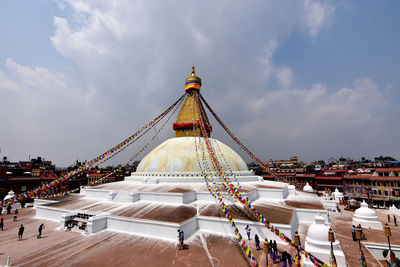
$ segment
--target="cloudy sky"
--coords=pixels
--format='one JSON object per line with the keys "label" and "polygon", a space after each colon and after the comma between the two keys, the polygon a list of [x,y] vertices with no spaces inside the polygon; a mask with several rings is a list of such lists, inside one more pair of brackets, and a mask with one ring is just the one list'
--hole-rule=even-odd
{"label": "cloudy sky", "polygon": [[[400,158],[399,90],[400,82],[400,33],[399,1],[318,1],[314,0],[294,1],[195,1],[69,0],[61,1],[39,0],[3,0],[0,7],[0,155],[15,161],[41,156],[53,161],[58,165],[67,166],[77,159],[91,159],[124,139],[155,117],[184,93],[184,80],[194,64],[203,81],[202,94],[232,131],[261,159],[286,159],[295,154],[305,161],[341,156],[355,158],[388,155]],[[213,120],[215,137],[239,150]],[[171,124],[159,137],[154,145],[173,135]],[[121,155],[119,160],[123,160],[140,148],[140,144]]]}

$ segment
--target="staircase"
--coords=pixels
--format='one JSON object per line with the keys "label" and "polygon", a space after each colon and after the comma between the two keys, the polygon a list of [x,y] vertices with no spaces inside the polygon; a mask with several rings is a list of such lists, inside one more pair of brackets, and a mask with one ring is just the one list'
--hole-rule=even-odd
{"label": "staircase", "polygon": [[129,196],[130,192],[128,191],[118,191],[116,196],[114,197],[113,201],[118,202],[130,202],[129,200]]}
{"label": "staircase", "polygon": [[74,230],[82,231],[86,232],[86,229],[87,223],[90,217],[95,216],[91,214],[78,213],[78,214],[70,218],[70,220],[66,222],[66,225],[67,229]]}

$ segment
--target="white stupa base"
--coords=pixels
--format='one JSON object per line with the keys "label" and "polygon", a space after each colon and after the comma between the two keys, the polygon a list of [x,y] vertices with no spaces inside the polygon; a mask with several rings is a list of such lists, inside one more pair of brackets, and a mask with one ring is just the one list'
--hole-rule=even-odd
{"label": "white stupa base", "polygon": [[335,200],[323,200],[322,203],[325,209],[330,211],[335,212],[337,211],[337,204]]}
{"label": "white stupa base", "polygon": [[[330,251],[330,247],[328,246],[317,247],[312,245],[311,246],[309,242],[306,242],[306,247],[308,252],[309,252],[316,257],[326,263],[329,263]],[[347,265],[346,263],[344,254],[340,247],[341,246],[334,246],[334,253],[338,267],[346,267]],[[313,267],[315,266],[311,261],[309,258],[305,258],[302,266]]]}
{"label": "white stupa base", "polygon": [[381,222],[379,221],[378,217],[374,218],[370,218],[366,219],[353,217],[352,223],[355,225],[361,224],[362,228],[367,228],[374,229],[383,230],[383,226]]}

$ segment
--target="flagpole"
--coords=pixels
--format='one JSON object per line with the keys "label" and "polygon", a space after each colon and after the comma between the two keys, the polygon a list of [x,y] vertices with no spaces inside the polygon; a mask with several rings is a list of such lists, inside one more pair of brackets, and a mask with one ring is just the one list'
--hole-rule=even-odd
{"label": "flagpole", "polygon": [[392,254],[390,240],[391,232],[390,228],[386,222],[384,229],[385,229],[385,236],[386,236],[388,240],[389,250],[389,263],[392,264]]}

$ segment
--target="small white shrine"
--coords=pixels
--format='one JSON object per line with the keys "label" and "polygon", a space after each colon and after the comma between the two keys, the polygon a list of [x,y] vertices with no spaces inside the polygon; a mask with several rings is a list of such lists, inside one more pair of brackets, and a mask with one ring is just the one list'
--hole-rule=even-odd
{"label": "small white shrine", "polygon": [[340,202],[343,201],[344,196],[342,192],[340,192],[336,187],[335,190],[333,193],[334,198],[337,204],[338,203]]}
{"label": "small white shrine", "polygon": [[334,200],[334,196],[329,194],[329,193],[326,192],[322,195],[321,200],[323,205],[326,210],[330,211],[337,212],[337,204],[335,198]]}
{"label": "small white shrine", "polygon": [[[10,199],[13,199],[15,196],[15,192],[12,190],[11,189],[8,193],[8,195],[4,197],[3,201],[5,202],[6,201]],[[21,204],[17,202],[11,205],[12,209],[13,210],[17,209],[21,209]],[[6,207],[7,207],[6,205],[3,209],[4,214],[6,211]]]}
{"label": "small white shrine", "polygon": [[367,228],[378,229],[382,230],[383,228],[382,224],[379,220],[378,216],[374,210],[369,208],[367,203],[364,200],[361,204],[361,207],[356,210],[353,217],[353,224],[356,225],[361,224],[362,227]]}
{"label": "small white shrine", "polygon": [[[305,246],[305,250],[309,252],[315,256],[319,259],[325,262],[329,262],[330,253],[331,249],[331,244],[329,241],[328,233],[330,228],[330,224],[325,224],[325,219],[321,216],[315,216],[315,222],[309,227],[306,239]],[[340,244],[335,235],[335,242],[333,242],[333,250],[336,260],[338,267],[347,267],[344,254],[340,246]],[[303,262],[303,266],[311,267],[315,265],[308,259],[310,258],[305,258]]]}
{"label": "small white shrine", "polygon": [[303,191],[306,192],[314,193],[312,192],[314,192],[314,188],[313,190],[312,186],[310,186],[308,182],[307,182],[305,186],[303,187]]}

